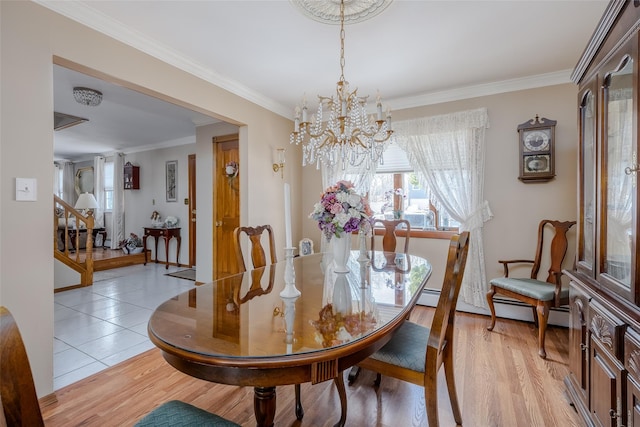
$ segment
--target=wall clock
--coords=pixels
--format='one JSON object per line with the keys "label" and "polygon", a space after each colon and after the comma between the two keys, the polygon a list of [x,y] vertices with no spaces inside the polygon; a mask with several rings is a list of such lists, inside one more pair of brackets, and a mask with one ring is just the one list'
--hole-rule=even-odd
{"label": "wall clock", "polygon": [[531,182],[543,182],[551,180],[555,177],[555,161],[554,157],[555,135],[555,128],[557,121],[544,118],[540,118],[537,114],[535,118],[519,125],[517,129],[519,137],[519,175],[518,179],[526,183]]}

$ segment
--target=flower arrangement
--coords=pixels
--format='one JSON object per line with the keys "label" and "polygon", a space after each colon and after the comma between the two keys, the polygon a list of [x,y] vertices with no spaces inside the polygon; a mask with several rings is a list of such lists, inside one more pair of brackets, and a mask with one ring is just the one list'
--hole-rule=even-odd
{"label": "flower arrangement", "polygon": [[367,199],[356,193],[352,182],[346,181],[338,181],[335,185],[328,188],[323,193],[319,202],[314,205],[314,211],[308,216],[317,221],[319,227],[329,241],[332,236],[341,237],[348,233],[361,230],[368,231],[371,225],[370,220],[372,213]]}
{"label": "flower arrangement", "polygon": [[123,249],[128,249],[126,250],[130,251],[136,248],[142,248],[143,244],[142,240],[139,236],[134,233],[130,233],[129,237],[119,242],[119,247]]}
{"label": "flower arrangement", "polygon": [[234,161],[229,161],[231,162],[226,163],[224,172],[227,177],[227,178],[231,179],[236,177],[238,173],[238,163]]}

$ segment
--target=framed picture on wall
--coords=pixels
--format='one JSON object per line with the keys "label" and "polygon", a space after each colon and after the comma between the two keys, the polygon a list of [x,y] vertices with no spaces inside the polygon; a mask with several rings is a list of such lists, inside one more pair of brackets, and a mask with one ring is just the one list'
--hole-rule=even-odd
{"label": "framed picture on wall", "polygon": [[166,161],[166,202],[177,202],[177,160]]}

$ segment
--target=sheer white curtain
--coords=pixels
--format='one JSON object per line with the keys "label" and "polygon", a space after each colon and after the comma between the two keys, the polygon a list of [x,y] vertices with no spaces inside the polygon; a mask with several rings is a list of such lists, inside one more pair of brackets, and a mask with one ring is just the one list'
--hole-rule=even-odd
{"label": "sheer white curtain", "polygon": [[121,241],[125,238],[124,207],[124,161],[122,153],[115,153],[113,161],[114,172],[113,193],[113,204],[111,220],[112,221],[111,226],[111,249],[117,249],[120,241]]}
{"label": "sheer white curtain", "polygon": [[410,162],[420,177],[426,181],[435,199],[436,203],[444,207],[460,225],[460,231],[470,231],[470,247],[461,292],[461,296],[466,303],[481,307],[486,306],[486,296],[487,288],[484,261],[482,232],[483,224],[493,217],[488,204],[483,195],[485,152],[485,130],[489,125],[487,108],[473,110],[394,123],[394,130],[398,143],[407,153]]}
{"label": "sheer white curtain", "polygon": [[64,201],[72,206],[74,206],[77,200],[77,195],[75,189],[75,175],[74,164],[71,162],[65,162],[63,165],[63,194],[62,198]]}
{"label": "sheer white curtain", "polygon": [[321,169],[322,176],[323,190],[341,180],[346,180],[350,181],[354,184],[356,191],[360,194],[366,194],[369,190],[371,181],[376,172],[377,164],[371,165],[368,169],[366,164],[358,166],[351,166],[343,169],[342,164],[341,163],[332,167],[323,165]]}
{"label": "sheer white curtain", "polygon": [[104,184],[105,186],[104,177],[104,172],[105,158],[101,156],[94,156],[94,195],[99,207],[94,210],[94,220],[95,218],[94,227],[97,228],[104,228],[104,215],[105,201]]}
{"label": "sheer white curtain", "polygon": [[53,172],[53,192],[55,196],[61,197],[61,194],[59,194],[60,184],[60,170],[62,169],[59,164],[54,162],[53,167],[54,165]]}

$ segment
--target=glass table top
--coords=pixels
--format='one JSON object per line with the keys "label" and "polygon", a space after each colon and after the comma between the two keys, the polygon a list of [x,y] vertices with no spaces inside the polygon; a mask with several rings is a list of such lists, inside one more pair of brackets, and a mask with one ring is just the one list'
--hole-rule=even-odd
{"label": "glass table top", "polygon": [[[404,317],[415,304],[431,273],[431,265],[426,259],[410,255],[376,252],[371,260],[358,261],[360,253],[352,250],[348,263],[349,273],[335,273],[327,254],[315,254],[291,259],[205,284],[168,300],[159,306],[151,316],[148,327],[152,339],[161,342],[162,346],[206,357],[252,359],[293,357],[340,347],[368,337],[400,316]],[[298,297],[286,298],[280,295],[285,287],[285,278],[301,292]]]}

